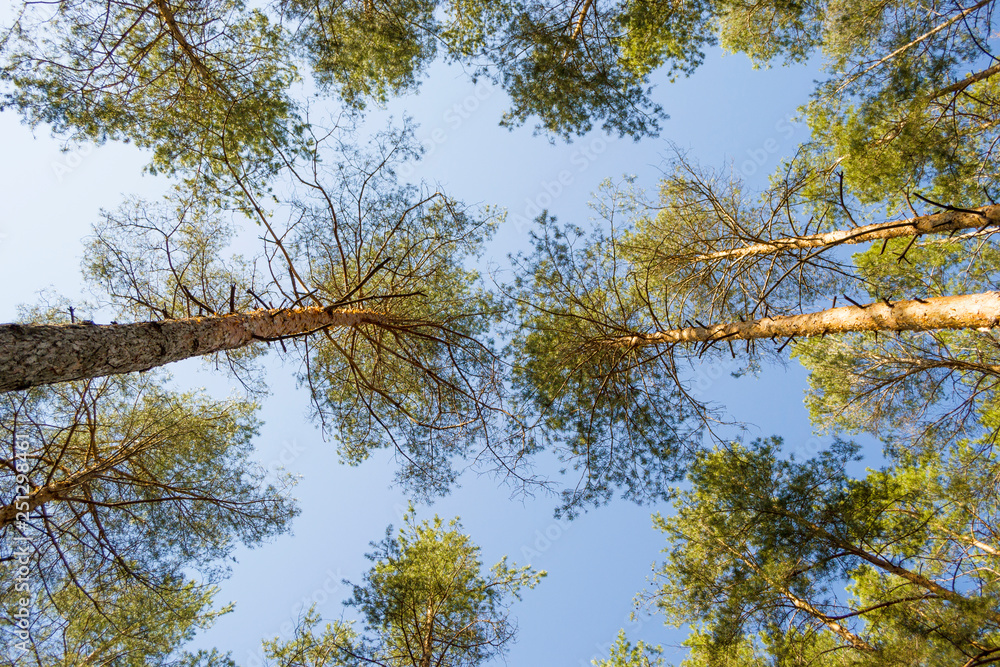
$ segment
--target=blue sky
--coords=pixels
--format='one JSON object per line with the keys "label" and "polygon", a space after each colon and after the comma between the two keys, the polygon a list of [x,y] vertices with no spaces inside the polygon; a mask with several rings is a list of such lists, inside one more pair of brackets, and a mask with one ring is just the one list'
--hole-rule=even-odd
{"label": "blue sky", "polygon": [[[382,126],[385,116],[413,115],[427,154],[411,173],[470,203],[496,204],[508,208],[509,220],[498,232],[486,260],[502,270],[507,253],[526,249],[527,222],[542,205],[562,220],[583,223],[591,216],[586,204],[602,180],[633,174],[641,185],[655,188],[660,166],[674,143],[707,166],[732,166],[756,185],[809,134],[804,126],[788,123],[797,106],[805,102],[818,72],[807,67],[753,70],[745,57],[710,51],[704,65],[689,79],[657,86],[655,98],[670,115],[659,138],[636,142],[595,134],[555,145],[524,127],[511,132],[496,126],[507,101],[501,91],[473,84],[455,67],[435,66],[418,94],[394,101],[386,111],[373,114],[372,127]],[[362,556],[390,523],[398,524],[407,499],[390,487],[394,463],[383,453],[355,469],[341,466],[332,447],[308,421],[308,397],[294,385],[295,368],[271,359],[267,368],[272,392],[263,407],[259,454],[263,464],[302,476],[296,491],[302,510],[290,534],[256,550],[240,550],[217,599],[220,604],[235,600],[237,609],[192,644],[232,652],[239,665],[255,665],[261,639],[284,635],[306,601],[316,603],[325,618],[340,618],[347,591],[340,579],[359,581],[369,564]],[[455,493],[418,512],[419,517],[460,515],[465,529],[482,548],[483,561],[490,565],[502,556],[549,571],[549,577],[512,609],[521,630],[507,665],[585,665],[605,649],[622,626],[631,638],[669,645],[682,641],[684,633],[664,628],[656,616],[629,621],[633,597],[644,585],[664,541],[651,528],[651,509],[620,502],[590,512],[570,523],[553,519],[554,497],[515,498],[495,477],[466,475]],[[0,320],[14,319],[16,304],[34,301],[37,290],[51,288],[74,299],[79,293],[81,243],[101,208],[113,209],[127,195],[158,196],[165,181],[139,175],[146,157],[129,145],[71,146],[67,152],[41,128],[34,135],[10,113],[0,115],[4,149],[0,169],[5,199],[0,226]],[[793,365],[736,381],[719,368],[702,368],[704,395],[725,404],[732,417],[755,424],[754,435],[782,434],[790,444],[807,440],[811,431],[802,402],[805,372]],[[220,396],[234,391],[229,381],[191,360],[170,367],[178,386],[204,386]],[[245,231],[250,240],[259,232],[251,227]]]}

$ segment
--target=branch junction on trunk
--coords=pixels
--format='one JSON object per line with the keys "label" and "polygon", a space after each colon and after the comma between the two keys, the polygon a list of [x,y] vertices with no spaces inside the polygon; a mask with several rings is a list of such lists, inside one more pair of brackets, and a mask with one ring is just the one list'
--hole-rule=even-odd
{"label": "branch junction on trunk", "polygon": [[330,328],[357,327],[368,324],[384,327],[414,325],[388,315],[368,310],[346,309],[329,306],[292,309],[268,309],[245,313],[126,324],[0,324],[0,392],[25,389],[34,386],[101,376],[142,371],[183,359],[239,348],[257,341],[265,341],[303,335]]}

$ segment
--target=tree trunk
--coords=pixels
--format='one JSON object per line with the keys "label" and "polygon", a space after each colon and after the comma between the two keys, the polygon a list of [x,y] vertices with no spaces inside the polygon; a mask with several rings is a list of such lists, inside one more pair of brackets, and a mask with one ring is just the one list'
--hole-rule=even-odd
{"label": "tree trunk", "polygon": [[848,306],[800,315],[762,318],[745,322],[733,322],[702,327],[691,327],[611,338],[609,342],[621,346],[631,346],[772,338],[808,337],[830,333],[897,331],[919,331],[949,329],[987,329],[995,327],[1000,323],[1000,291],[976,294],[903,301],[894,303],[878,302],[861,306]]}
{"label": "tree trunk", "polygon": [[841,230],[798,237],[780,238],[743,247],[702,254],[693,259],[697,262],[708,262],[726,259],[733,260],[749,256],[774,254],[791,250],[817,248],[843,244],[856,244],[874,241],[932,233],[948,233],[961,230],[1000,224],[1000,206],[992,205],[968,210],[954,210],[897,221],[885,222],[862,226],[848,230]]}
{"label": "tree trunk", "polygon": [[1000,62],[986,69],[938,90],[931,94],[930,99],[933,100],[949,94],[959,92],[976,83],[991,77],[1000,72]]}
{"label": "tree trunk", "polygon": [[[53,500],[59,500],[62,496],[88,482],[95,477],[106,471],[106,466],[100,465],[93,468],[75,473],[68,478],[30,490],[27,496],[19,496],[13,501],[7,505],[0,505],[0,530],[11,524],[16,524],[19,504],[27,503],[27,508],[22,510],[25,514],[29,514],[42,505]],[[18,498],[25,498],[25,500],[18,500]]]}
{"label": "tree trunk", "polygon": [[850,84],[896,56],[917,45],[941,31],[945,29],[974,12],[992,3],[995,0],[980,0],[978,3],[961,11],[947,20],[939,24],[929,31],[909,42],[872,64],[862,71],[851,76],[838,87],[836,94],[840,93]]}
{"label": "tree trunk", "polygon": [[227,99],[231,97],[225,89],[221,87],[203,61],[196,53],[177,24],[174,13],[164,0],[154,0],[155,5],[173,41],[179,45],[181,49],[188,57],[192,65],[204,82],[206,86],[220,93]]}
{"label": "tree trunk", "polygon": [[431,667],[432,659],[433,643],[434,609],[433,603],[429,601],[426,608],[425,617],[426,626],[425,631],[420,638],[422,654],[420,658],[420,662],[419,667]]}
{"label": "tree trunk", "polygon": [[593,0],[584,0],[583,4],[580,10],[580,14],[572,34],[571,39],[575,40],[582,35],[587,12],[590,10]]}
{"label": "tree trunk", "polygon": [[146,370],[179,360],[242,347],[256,341],[265,341],[306,334],[330,327],[350,327],[365,324],[388,325],[403,324],[386,315],[362,310],[314,307],[310,308],[261,310],[249,313],[126,324],[97,325],[93,324],[0,324],[0,392],[25,389],[39,385]]}

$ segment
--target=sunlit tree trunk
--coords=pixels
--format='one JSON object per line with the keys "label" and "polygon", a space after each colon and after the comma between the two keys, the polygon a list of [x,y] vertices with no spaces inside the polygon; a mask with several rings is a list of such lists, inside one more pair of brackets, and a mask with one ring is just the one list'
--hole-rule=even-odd
{"label": "sunlit tree trunk", "polygon": [[613,338],[610,342],[624,346],[630,346],[771,338],[809,337],[831,333],[921,331],[945,329],[990,329],[1000,324],[1000,292],[988,292],[977,294],[951,296],[893,302],[878,302],[865,305],[852,305],[794,316],[768,317],[742,322],[733,322],[702,326],[695,326]]}
{"label": "sunlit tree trunk", "polygon": [[431,667],[432,661],[433,642],[434,620],[434,609],[433,602],[429,601],[426,608],[425,617],[426,626],[424,634],[421,638],[421,645],[422,653],[419,667]]}
{"label": "sunlit tree trunk", "polygon": [[67,494],[87,484],[117,462],[113,460],[105,464],[96,466],[90,469],[77,472],[65,479],[32,489],[26,494],[18,494],[15,500],[6,505],[0,505],[0,529],[16,522],[20,513],[25,519],[39,507],[50,501],[60,499],[62,495]]}
{"label": "sunlit tree trunk", "polygon": [[301,335],[333,327],[354,327],[366,324],[390,325],[398,323],[388,316],[369,311],[314,307],[310,308],[261,310],[247,313],[125,324],[0,324],[0,392],[15,390],[59,382],[146,370],[179,360],[242,347],[257,341],[266,341]]}
{"label": "sunlit tree trunk", "polygon": [[705,262],[724,259],[733,260],[756,255],[768,255],[792,250],[818,248],[842,244],[856,244],[933,233],[945,233],[1000,224],[1000,206],[993,205],[967,210],[950,210],[935,214],[920,216],[904,220],[877,223],[854,228],[802,236],[781,238],[737,248],[698,255],[693,261]]}

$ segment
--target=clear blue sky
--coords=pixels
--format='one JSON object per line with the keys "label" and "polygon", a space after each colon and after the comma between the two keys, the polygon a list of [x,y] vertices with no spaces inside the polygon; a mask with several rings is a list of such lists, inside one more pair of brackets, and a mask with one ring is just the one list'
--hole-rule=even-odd
{"label": "clear blue sky", "polygon": [[[583,223],[589,216],[587,201],[602,179],[633,173],[644,186],[655,186],[659,167],[672,141],[708,166],[732,165],[758,184],[808,133],[804,126],[783,123],[806,100],[817,72],[802,68],[753,71],[744,56],[725,56],[713,50],[693,78],[657,87],[656,98],[670,115],[660,138],[637,143],[594,134],[569,144],[551,144],[525,127],[512,132],[496,127],[507,101],[499,90],[474,86],[456,69],[436,66],[418,94],[393,103],[387,113],[414,116],[428,154],[413,172],[465,201],[506,206],[511,219],[497,234],[489,259],[502,267],[508,252],[525,249],[525,220],[533,215],[532,205],[544,204],[562,220]],[[393,463],[383,454],[354,469],[339,465],[333,449],[307,420],[308,399],[292,380],[296,369],[272,361],[268,370],[272,391],[263,408],[264,427],[258,442],[261,461],[303,476],[295,492],[303,509],[291,533],[255,551],[241,550],[217,599],[220,605],[235,599],[237,609],[192,644],[232,652],[239,665],[254,666],[261,638],[285,634],[305,600],[314,599],[326,618],[340,618],[347,592],[340,579],[360,580],[369,563],[362,556],[390,523],[397,524],[407,500],[390,486]],[[513,608],[521,631],[506,663],[513,666],[584,665],[603,652],[622,626],[632,638],[666,645],[680,642],[684,633],[665,629],[657,616],[629,622],[633,595],[642,588],[664,542],[651,528],[650,513],[655,509],[617,502],[564,524],[553,519],[554,497],[510,499],[510,490],[491,477],[464,476],[460,489],[417,515],[461,516],[465,529],[482,548],[484,561],[490,565],[503,555],[548,571],[550,576]],[[0,320],[14,319],[16,304],[33,301],[38,290],[49,287],[69,296],[79,294],[81,243],[101,208],[115,208],[124,195],[157,196],[164,182],[139,175],[146,158],[130,146],[76,147],[64,154],[43,128],[34,136],[9,113],[0,115],[4,149],[0,167],[4,202],[0,228]],[[714,380],[704,394],[723,402],[734,417],[755,423],[758,435],[781,434],[791,443],[805,441],[811,430],[801,401],[805,374],[796,366],[766,372],[760,379]],[[205,386],[221,396],[232,391],[226,379],[204,371],[198,362],[185,362],[170,368],[180,386]],[[570,172],[570,181],[553,197],[561,170]]]}

